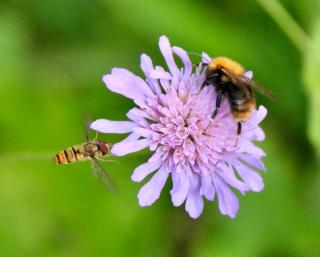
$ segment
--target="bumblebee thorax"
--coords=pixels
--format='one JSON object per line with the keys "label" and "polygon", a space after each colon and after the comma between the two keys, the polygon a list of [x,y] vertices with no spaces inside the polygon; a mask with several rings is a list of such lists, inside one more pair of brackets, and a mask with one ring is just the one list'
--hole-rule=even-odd
{"label": "bumblebee thorax", "polygon": [[238,63],[226,57],[215,57],[208,66],[208,71],[215,71],[215,70],[223,68],[234,74],[239,76],[243,76],[245,72],[244,68]]}

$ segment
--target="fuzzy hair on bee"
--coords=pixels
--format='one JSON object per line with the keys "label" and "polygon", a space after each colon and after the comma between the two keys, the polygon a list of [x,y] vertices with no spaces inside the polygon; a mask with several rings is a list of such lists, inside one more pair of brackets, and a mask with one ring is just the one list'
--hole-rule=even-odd
{"label": "fuzzy hair on bee", "polygon": [[237,62],[226,57],[216,57],[211,62],[202,65],[206,66],[205,75],[206,75],[202,87],[212,85],[215,89],[217,94],[216,99],[216,105],[212,117],[214,119],[218,113],[223,97],[229,101],[231,112],[235,120],[238,121],[238,125],[237,134],[240,135],[241,131],[241,122],[244,122],[250,118],[256,106],[256,101],[253,92],[256,91],[266,96],[272,100],[275,100],[275,95],[269,90],[258,84],[250,78],[245,76],[245,69]]}
{"label": "fuzzy hair on bee", "polygon": [[238,63],[226,57],[216,57],[218,58],[214,58],[208,65],[208,71],[211,70],[213,71],[218,69],[221,68],[227,69],[235,75],[239,76],[243,76],[245,72],[244,68]]}

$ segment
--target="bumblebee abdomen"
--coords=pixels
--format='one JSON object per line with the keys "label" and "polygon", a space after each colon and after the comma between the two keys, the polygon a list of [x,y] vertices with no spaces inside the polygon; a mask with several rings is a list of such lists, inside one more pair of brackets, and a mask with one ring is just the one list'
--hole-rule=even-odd
{"label": "bumblebee abdomen", "polygon": [[251,117],[252,113],[256,106],[256,103],[254,98],[247,98],[249,99],[245,99],[241,104],[236,104],[235,102],[231,102],[231,111],[233,116],[235,120],[240,121],[245,121],[249,119]]}

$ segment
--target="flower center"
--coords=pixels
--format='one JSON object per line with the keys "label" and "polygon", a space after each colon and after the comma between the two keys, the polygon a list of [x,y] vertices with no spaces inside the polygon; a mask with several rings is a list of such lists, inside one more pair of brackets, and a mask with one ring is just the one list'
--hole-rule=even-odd
{"label": "flower center", "polygon": [[197,149],[207,148],[207,146],[209,135],[205,133],[210,124],[210,115],[206,114],[204,108],[195,106],[192,100],[200,100],[195,98],[198,96],[193,96],[187,97],[182,100],[176,90],[173,89],[168,91],[166,95],[161,96],[158,101],[158,105],[156,110],[158,114],[158,122],[150,125],[153,133],[152,139],[153,143],[160,144],[166,147],[169,151],[173,151],[174,155],[173,161],[176,163],[182,163],[187,160],[193,163],[197,155]]}

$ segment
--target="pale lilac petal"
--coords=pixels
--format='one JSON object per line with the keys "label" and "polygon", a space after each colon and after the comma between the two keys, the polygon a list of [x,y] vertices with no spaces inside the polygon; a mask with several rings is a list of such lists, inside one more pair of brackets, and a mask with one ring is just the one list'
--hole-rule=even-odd
{"label": "pale lilac petal", "polygon": [[155,80],[150,77],[150,73],[154,68],[151,58],[147,55],[146,54],[142,54],[140,60],[141,58],[141,61],[140,66],[146,77],[148,81],[150,86],[157,95],[161,93],[161,91],[157,80]]}
{"label": "pale lilac petal", "polygon": [[143,207],[152,205],[160,196],[162,190],[166,182],[169,175],[169,173],[162,167],[161,167],[158,172],[156,172],[149,182],[142,187],[139,191],[138,195],[139,205]]}
{"label": "pale lilac petal", "polygon": [[128,84],[123,78],[117,76],[111,75],[107,75],[103,76],[103,81],[110,91],[120,94],[121,94],[133,100],[134,100],[134,102],[140,106],[143,106],[145,101],[145,97],[139,90],[135,90],[133,85],[132,84]]}
{"label": "pale lilac petal", "polygon": [[202,196],[200,194],[200,179],[198,175],[194,175],[190,178],[191,182],[191,185],[188,193],[186,202],[185,207],[186,211],[189,213],[190,217],[195,219],[199,217],[202,213],[204,204]]}
{"label": "pale lilac petal", "polygon": [[263,141],[265,138],[265,134],[263,130],[259,127],[258,127],[253,130],[254,136],[252,139],[252,140],[259,141]]}
{"label": "pale lilac petal", "polygon": [[121,142],[114,145],[111,150],[111,154],[118,156],[123,156],[127,154],[139,151],[147,147],[150,143],[148,139],[143,139],[139,140],[126,142]]}
{"label": "pale lilac petal", "polygon": [[162,146],[161,146],[159,147],[158,147],[155,153],[150,157],[149,162],[154,162],[158,160],[162,160],[162,156],[163,156],[165,151],[164,151]]}
{"label": "pale lilac petal", "polygon": [[247,139],[253,141],[263,141],[265,138],[265,134],[263,130],[259,127],[255,127],[255,128],[249,131],[244,131],[243,136]]}
{"label": "pale lilac petal", "polygon": [[131,177],[132,180],[136,182],[141,182],[147,176],[156,170],[161,166],[162,162],[161,158],[157,160],[152,162],[149,161],[143,164],[138,166],[134,171]]}
{"label": "pale lilac petal", "polygon": [[126,142],[135,141],[139,139],[140,137],[141,136],[137,134],[133,132],[130,134],[125,138],[123,140],[117,143],[122,143]]}
{"label": "pale lilac petal", "polygon": [[239,201],[235,194],[234,194],[226,183],[222,181],[222,180],[219,176],[215,176],[214,179],[214,185],[217,193],[219,205],[220,212],[224,215],[228,215],[232,218],[236,218],[235,217],[239,208]]}
{"label": "pale lilac petal", "polygon": [[249,124],[251,125],[249,126],[255,126],[259,124],[266,116],[267,114],[267,110],[264,106],[260,105],[258,109],[254,115],[246,122]]}
{"label": "pale lilac petal", "polygon": [[113,68],[111,74],[115,76],[120,77],[129,85],[131,85],[131,89],[137,91],[141,92],[141,94],[142,94],[149,97],[153,97],[154,95],[148,84],[142,79],[138,76],[127,70],[122,68]]}
{"label": "pale lilac petal", "polygon": [[173,187],[171,191],[170,192],[172,201],[174,206],[180,206],[185,200],[187,196],[189,189],[190,184],[190,180],[188,176],[181,172],[182,173],[173,172],[172,175]]}
{"label": "pale lilac petal", "polygon": [[90,124],[90,128],[99,132],[104,133],[115,133],[119,134],[131,132],[135,126],[135,124],[134,122],[126,121],[112,121],[105,119],[98,119]]}
{"label": "pale lilac petal", "polygon": [[258,192],[263,190],[264,186],[264,183],[262,178],[259,173],[251,169],[247,166],[243,164],[239,163],[237,164],[239,165],[234,166],[238,173],[245,182],[249,187],[252,191]]}
{"label": "pale lilac petal", "polygon": [[266,168],[263,162],[259,159],[254,157],[254,156],[246,154],[239,154],[239,159],[252,166],[262,171],[266,171]]}
{"label": "pale lilac petal", "polygon": [[252,79],[253,75],[253,72],[251,71],[246,71],[244,75],[246,77],[250,79]]}
{"label": "pale lilac petal", "polygon": [[172,78],[171,74],[168,72],[164,71],[161,67],[157,66],[155,70],[150,71],[150,76],[152,79],[156,79],[171,80]]}
{"label": "pale lilac petal", "polygon": [[126,115],[129,119],[133,121],[138,122],[145,119],[149,119],[152,120],[152,118],[149,113],[138,108],[134,107],[135,108],[130,109],[128,113]]}
{"label": "pale lilac petal", "polygon": [[154,132],[152,130],[140,127],[136,127],[132,130],[137,134],[138,134],[143,137],[148,138],[150,138],[153,134]]}
{"label": "pale lilac petal", "polygon": [[212,59],[207,53],[203,52],[202,53],[202,62],[205,63],[210,63]]}
{"label": "pale lilac petal", "polygon": [[225,164],[221,165],[219,165],[219,167],[217,170],[220,175],[220,176],[226,183],[240,191],[243,194],[247,191],[249,190],[248,186],[237,178],[231,166],[229,166]]}
{"label": "pale lilac petal", "polygon": [[212,179],[211,176],[207,175],[203,175],[201,179],[201,192],[200,190],[201,195],[205,196],[207,200],[212,201],[214,200],[215,192],[215,190],[212,183]]}
{"label": "pale lilac petal", "polygon": [[176,77],[179,76],[180,72],[174,60],[171,45],[170,47],[170,43],[167,37],[163,35],[163,36],[160,37],[159,44],[160,50],[166,62],[171,74]]}
{"label": "pale lilac petal", "polygon": [[250,141],[246,140],[245,140],[241,143],[241,147],[242,147],[244,152],[248,154],[251,154],[255,156],[260,158],[264,156],[266,156],[266,154],[262,149],[258,147]]}
{"label": "pale lilac petal", "polygon": [[174,46],[172,49],[175,54],[178,55],[184,64],[184,78],[187,79],[189,78],[192,72],[192,64],[190,59],[186,51],[179,47]]}

